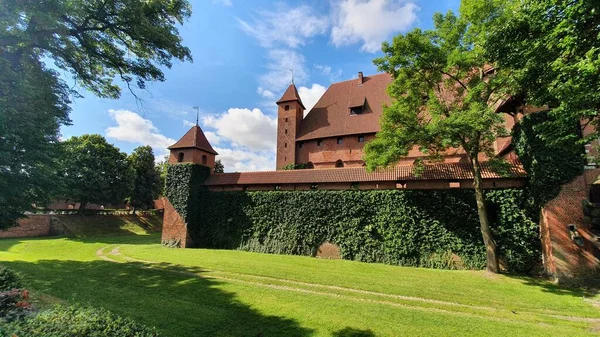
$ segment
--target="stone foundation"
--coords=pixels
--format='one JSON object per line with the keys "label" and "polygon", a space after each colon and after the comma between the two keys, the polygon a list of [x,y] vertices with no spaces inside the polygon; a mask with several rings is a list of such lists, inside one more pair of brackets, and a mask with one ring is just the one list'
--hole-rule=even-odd
{"label": "stone foundation", "polygon": [[18,225],[10,228],[6,230],[0,230],[0,238],[11,238],[34,237],[41,237],[50,235],[51,227],[51,215],[30,215],[26,218],[18,220]]}

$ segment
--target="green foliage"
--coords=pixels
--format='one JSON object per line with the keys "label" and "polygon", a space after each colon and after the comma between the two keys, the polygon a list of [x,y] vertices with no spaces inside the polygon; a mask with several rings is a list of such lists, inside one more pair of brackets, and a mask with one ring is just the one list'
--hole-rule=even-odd
{"label": "green foliage", "polygon": [[206,166],[194,164],[177,164],[169,165],[167,175],[165,186],[165,196],[182,217],[186,221],[191,214],[195,214],[194,211],[198,208],[191,209],[192,204],[191,200],[194,200],[200,191],[204,188],[202,184],[210,174],[210,168]]}
{"label": "green foliage", "polygon": [[296,170],[307,169],[311,168],[309,164],[307,163],[300,163],[298,164],[289,164],[282,167],[281,170]]}
{"label": "green foliage", "polygon": [[[555,121],[570,129],[573,120],[591,119],[593,124],[598,125],[598,114],[600,106],[600,11],[600,1],[511,0],[507,1],[511,8],[489,25],[488,37],[482,45],[486,56],[503,70],[512,72],[511,87],[514,93],[524,94],[530,104],[538,106],[547,105],[553,107],[551,114],[555,116]],[[561,141],[557,136],[554,140]]]}
{"label": "green foliage", "polygon": [[191,5],[185,0],[157,1],[135,0],[69,0],[63,1],[51,0],[49,1],[4,1],[0,3],[0,33],[1,41],[0,50],[7,50],[38,57],[51,57],[58,68],[72,74],[79,84],[100,97],[119,98],[121,90],[114,82],[115,78],[122,80],[128,87],[133,83],[143,90],[146,81],[165,81],[161,67],[171,68],[171,59],[175,58],[182,61],[191,60],[190,50],[182,45],[177,26],[191,16]]}
{"label": "green foliage", "polygon": [[[421,266],[454,269],[480,269],[486,265],[485,250],[479,230],[475,199],[471,190],[422,191],[362,191],[337,191],[202,192],[191,198],[193,211],[187,210],[187,220],[192,240],[201,247],[237,249],[268,253],[307,255],[312,255],[321,243],[329,241],[339,245],[344,259],[409,266]],[[539,259],[540,255],[537,224],[529,219],[523,211],[524,193],[519,190],[490,191],[490,212],[500,251],[511,271],[528,272]]]}
{"label": "green foliage", "polygon": [[[57,186],[58,159],[61,155],[59,143],[59,126],[68,124],[69,100],[67,87],[59,81],[57,73],[47,69],[36,58],[3,51],[0,45],[0,223],[0,230],[15,225],[18,218],[22,217],[24,211],[32,210],[32,204],[41,205],[47,204]],[[3,13],[0,8],[0,18]]]}
{"label": "green foliage", "polygon": [[0,291],[4,291],[14,289],[18,289],[22,287],[20,279],[16,273],[10,269],[0,265]]}
{"label": "green foliage", "polygon": [[215,161],[214,169],[214,173],[224,173],[224,166],[221,161],[220,159]]}
{"label": "green foliage", "polygon": [[129,198],[130,204],[135,208],[149,209],[153,207],[155,201],[158,197],[161,190],[161,184],[159,168],[156,167],[154,154],[151,146],[141,146],[136,148],[128,158],[128,160],[134,175],[133,184]]}
{"label": "green foliage", "polygon": [[527,193],[529,197],[529,206],[534,216],[538,216],[540,208],[559,194],[562,185],[582,174],[585,162],[585,153],[584,148],[579,141],[579,126],[577,120],[572,120],[569,128],[566,124],[555,123],[556,120],[551,112],[538,112],[524,117],[515,127],[513,131],[513,143],[515,150],[528,173]]}
{"label": "green foliage", "polygon": [[149,328],[130,319],[116,315],[104,309],[70,307],[56,306],[54,308],[27,319],[16,322],[4,328],[7,336],[31,337],[36,336],[69,337],[120,337],[124,336],[139,337],[154,337],[159,335],[154,328]]}
{"label": "green foliage", "polygon": [[133,173],[127,160],[127,155],[108,142],[101,135],[84,135],[73,137],[63,143],[65,153],[62,165],[63,172],[62,176],[65,186],[65,195],[66,199],[81,203],[81,209],[85,209],[85,204],[89,203],[106,204],[123,202],[130,192]]}

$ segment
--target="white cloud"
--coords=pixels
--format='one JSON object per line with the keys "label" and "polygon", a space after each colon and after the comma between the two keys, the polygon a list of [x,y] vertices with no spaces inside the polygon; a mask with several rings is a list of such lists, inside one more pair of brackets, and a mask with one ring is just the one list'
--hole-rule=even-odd
{"label": "white cloud", "polygon": [[257,93],[264,97],[269,99],[273,99],[275,98],[275,94],[271,91],[263,88],[264,87],[259,86],[257,89]]}
{"label": "white cloud", "polygon": [[236,149],[220,148],[216,147],[215,149],[219,154],[217,158],[221,160],[224,165],[226,172],[264,171],[274,170],[276,166],[275,159],[275,151],[266,151],[258,152]]}
{"label": "white cloud", "polygon": [[233,2],[232,4],[231,0],[213,0],[213,3],[218,4],[229,7],[231,7],[233,6]]}
{"label": "white cloud", "polygon": [[261,87],[272,92],[279,92],[284,90],[290,84],[292,77],[292,70],[294,75],[294,79],[296,83],[303,83],[308,78],[308,74],[305,68],[305,60],[304,56],[297,52],[292,50],[274,49],[269,51],[268,56],[269,62],[266,67],[268,71],[260,77],[259,82],[261,83]]}
{"label": "white cloud", "polygon": [[335,82],[340,80],[342,75],[342,69],[338,69],[337,71],[333,71],[331,67],[326,65],[322,65],[314,64],[314,68],[318,71],[323,75],[327,77],[328,77],[331,82]]}
{"label": "white cloud", "polygon": [[298,92],[302,101],[306,108],[305,114],[309,112],[322,96],[325,93],[326,89],[324,86],[317,84],[313,84],[311,88],[306,87],[302,86],[298,88]]}
{"label": "white cloud", "polygon": [[192,122],[187,120],[183,120],[183,123],[184,127],[192,127],[196,125],[195,122]]}
{"label": "white cloud", "polygon": [[153,125],[152,121],[145,119],[136,113],[128,110],[116,110],[110,109],[109,113],[111,117],[117,124],[117,126],[107,128],[105,131],[106,137],[122,141],[144,145],[150,145],[153,149],[157,158],[160,158],[168,153],[167,147],[175,143],[176,141],[159,133],[159,130]]}
{"label": "white cloud", "polygon": [[257,39],[262,46],[270,48],[277,43],[281,43],[289,47],[294,48],[306,44],[306,40],[316,35],[325,34],[329,26],[329,22],[327,17],[317,15],[314,10],[309,6],[304,5],[294,8],[289,8],[284,5],[280,5],[277,9],[270,11],[258,11],[258,18],[254,18],[252,23],[237,18],[243,31]]}
{"label": "white cloud", "polygon": [[219,137],[216,133],[209,131],[204,131],[204,133],[206,137],[211,145],[218,145],[220,142],[221,144],[221,137]]}
{"label": "white cloud", "polygon": [[264,151],[268,150],[273,151],[276,146],[276,136],[277,120],[266,115],[259,109],[252,109],[231,108],[226,112],[217,116],[208,116],[203,119],[203,125],[216,129],[216,135],[221,138],[231,141],[234,145],[244,147],[252,151]]}
{"label": "white cloud", "polygon": [[419,8],[415,3],[398,0],[344,0],[334,7],[334,13],[335,23],[331,32],[331,38],[334,45],[338,46],[348,45],[361,42],[362,44],[361,50],[368,52],[377,52],[381,47],[381,43],[390,37],[393,33],[405,31],[417,20],[417,12]]}

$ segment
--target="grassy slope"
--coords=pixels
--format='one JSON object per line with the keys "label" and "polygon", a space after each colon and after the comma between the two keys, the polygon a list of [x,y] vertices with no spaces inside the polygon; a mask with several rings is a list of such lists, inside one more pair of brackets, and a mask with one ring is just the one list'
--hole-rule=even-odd
{"label": "grassy slope", "polygon": [[[166,249],[154,243],[160,241],[157,235],[103,237],[77,240],[68,239],[0,240],[0,262],[23,273],[27,284],[40,293],[73,302],[103,306],[159,328],[164,336],[271,336],[567,336],[592,336],[590,330],[600,322],[560,319],[547,314],[600,318],[600,310],[584,300],[582,291],[562,289],[548,283],[531,279],[487,275],[481,272],[447,271],[398,267],[342,261],[319,260],[305,257],[268,255],[231,251]],[[124,261],[126,257],[163,263],[151,266],[137,262],[117,263],[101,259]],[[420,299],[408,299],[394,295],[420,297]],[[427,302],[422,299],[445,301],[441,302]],[[96,256],[99,249],[105,256]]]}

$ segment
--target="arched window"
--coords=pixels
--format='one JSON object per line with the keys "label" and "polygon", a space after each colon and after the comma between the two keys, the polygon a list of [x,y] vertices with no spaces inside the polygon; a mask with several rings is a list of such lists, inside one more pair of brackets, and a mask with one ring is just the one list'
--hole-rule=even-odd
{"label": "arched window", "polygon": [[337,160],[335,164],[335,167],[338,168],[343,168],[344,166],[344,164],[342,160]]}
{"label": "arched window", "polygon": [[178,162],[180,163],[183,162],[184,158],[184,153],[182,152],[181,151],[178,155],[177,163]]}
{"label": "arched window", "polygon": [[207,165],[207,157],[206,155],[202,155],[202,163],[203,165]]}

